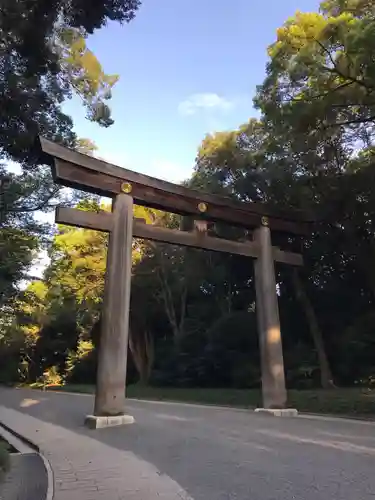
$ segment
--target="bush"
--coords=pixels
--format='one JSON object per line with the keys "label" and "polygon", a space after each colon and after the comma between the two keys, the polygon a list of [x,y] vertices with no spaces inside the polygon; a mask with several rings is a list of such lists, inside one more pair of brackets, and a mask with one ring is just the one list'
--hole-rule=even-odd
{"label": "bush", "polygon": [[52,366],[45,370],[42,376],[38,378],[38,381],[47,385],[61,385],[62,381],[62,377],[59,372],[57,366]]}
{"label": "bush", "polygon": [[241,388],[260,387],[260,366],[258,340],[256,329],[256,319],[254,313],[236,311],[218,319],[206,330],[187,333],[176,343],[165,342],[164,346],[156,345],[155,362],[150,382],[152,386],[175,387],[216,387],[220,388],[229,387]]}
{"label": "bush", "polygon": [[66,364],[66,383],[76,383],[80,384],[84,383],[89,384],[95,384],[96,378],[97,356],[96,350],[92,341],[88,340],[79,340],[76,351],[69,353]]}

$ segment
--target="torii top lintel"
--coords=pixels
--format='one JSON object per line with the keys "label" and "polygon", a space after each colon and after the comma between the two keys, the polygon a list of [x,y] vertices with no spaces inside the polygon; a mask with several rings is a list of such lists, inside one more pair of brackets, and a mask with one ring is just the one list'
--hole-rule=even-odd
{"label": "torii top lintel", "polygon": [[236,202],[229,198],[210,194],[191,189],[129,170],[72,150],[39,136],[40,148],[40,160],[51,166],[55,182],[62,185],[105,196],[113,197],[122,192],[130,192],[136,204],[184,215],[200,217],[215,221],[220,221],[240,227],[249,228],[257,227],[265,223],[273,230],[300,235],[309,234],[314,218],[309,214],[299,210],[287,211],[275,209],[264,204],[249,202]]}

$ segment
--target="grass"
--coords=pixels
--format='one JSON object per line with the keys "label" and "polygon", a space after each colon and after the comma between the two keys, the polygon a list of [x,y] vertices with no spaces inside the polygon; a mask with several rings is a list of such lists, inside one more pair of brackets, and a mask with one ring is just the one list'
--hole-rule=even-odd
{"label": "grass", "polygon": [[[356,388],[344,388],[346,389],[320,390],[288,390],[288,405],[297,409],[302,412],[357,417],[375,418],[375,390]],[[254,408],[261,405],[261,395],[260,390],[232,389],[188,388],[146,387],[138,385],[132,385],[127,387],[127,397],[137,399],[146,399],[158,401],[172,401],[245,408]],[[46,390],[57,390],[81,393],[95,393],[95,387],[91,385],[66,385],[62,386],[48,386]]]}

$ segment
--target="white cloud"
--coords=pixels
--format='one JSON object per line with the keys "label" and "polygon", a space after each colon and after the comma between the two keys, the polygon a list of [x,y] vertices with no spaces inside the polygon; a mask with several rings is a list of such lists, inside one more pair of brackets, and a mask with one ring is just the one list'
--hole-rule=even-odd
{"label": "white cloud", "polygon": [[202,110],[215,110],[226,111],[232,108],[234,104],[233,102],[215,93],[201,93],[197,94],[193,94],[187,99],[183,101],[179,104],[178,109],[179,113],[186,116],[193,115]]}

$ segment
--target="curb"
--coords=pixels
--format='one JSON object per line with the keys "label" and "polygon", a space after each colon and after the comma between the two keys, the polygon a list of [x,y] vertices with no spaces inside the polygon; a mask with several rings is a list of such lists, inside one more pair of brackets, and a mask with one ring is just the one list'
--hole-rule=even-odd
{"label": "curb", "polygon": [[[212,404],[181,401],[149,399],[142,399],[132,397],[134,398],[126,398],[128,401],[138,403],[155,403],[169,405],[175,405],[195,407],[211,409],[228,410],[239,412],[244,412],[248,413],[254,411],[257,407],[244,407],[225,405],[218,405]],[[366,417],[368,416],[354,416],[341,414],[314,413],[298,410],[298,416],[304,418],[315,418],[321,420],[336,420],[347,421],[351,423],[358,423],[375,425],[375,416]],[[70,394],[81,395],[80,393],[68,393]]]}
{"label": "curb", "polygon": [[39,446],[27,438],[26,438],[13,429],[7,425],[0,421],[0,426],[5,430],[14,436],[20,441],[24,443],[38,454],[42,460],[47,474],[47,492],[45,500],[53,500],[54,496],[54,480],[53,471],[49,462],[46,458],[41,452]]}
{"label": "curb", "polygon": [[7,425],[0,421],[0,425],[6,430],[10,433],[12,434],[18,439],[23,442],[28,446],[38,453],[41,454],[39,446],[38,446],[34,443],[20,434],[16,431]]}
{"label": "curb", "polygon": [[[159,399],[142,399],[138,397],[125,398],[130,402],[172,404],[190,406],[194,407],[213,408],[224,410],[232,410],[242,412],[247,412],[255,410],[256,406],[250,407],[245,407],[226,405],[217,405],[215,404],[173,400]],[[321,413],[314,413],[301,410],[303,411],[297,410],[300,417],[306,418],[310,417],[320,419],[326,419],[346,421],[353,423],[375,424],[375,416],[362,416],[341,414]],[[62,394],[76,396],[94,397],[95,393],[89,393],[47,389],[46,391],[41,390],[43,389],[26,387],[25,389],[56,394]]]}
{"label": "curb", "polygon": [[375,426],[375,419],[373,416],[369,417],[348,416],[344,415],[326,414],[310,413],[304,412],[300,412],[299,415],[301,417],[308,419],[308,418],[313,419],[325,421],[340,421],[353,424],[357,424],[370,425]]}

